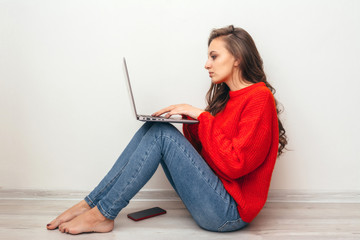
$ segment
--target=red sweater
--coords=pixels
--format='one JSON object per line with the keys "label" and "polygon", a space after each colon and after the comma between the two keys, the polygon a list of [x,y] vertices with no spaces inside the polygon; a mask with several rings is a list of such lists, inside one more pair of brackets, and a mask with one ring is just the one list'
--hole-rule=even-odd
{"label": "red sweater", "polygon": [[183,129],[184,135],[201,155],[221,180],[226,190],[234,199],[237,202],[239,214],[245,222],[251,222],[257,215],[263,207],[266,201],[270,184],[271,177],[277,156],[279,135],[276,108],[274,98],[270,90],[261,82],[237,91],[230,91],[230,98],[223,111],[214,116],[207,112],[202,113],[198,118],[199,124],[184,124]]}

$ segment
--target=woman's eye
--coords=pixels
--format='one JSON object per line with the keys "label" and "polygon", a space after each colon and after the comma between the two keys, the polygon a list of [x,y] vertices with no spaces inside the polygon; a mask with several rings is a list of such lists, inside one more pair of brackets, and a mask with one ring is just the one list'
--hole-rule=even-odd
{"label": "woman's eye", "polygon": [[217,56],[214,55],[210,57],[213,58],[211,59],[215,60]]}

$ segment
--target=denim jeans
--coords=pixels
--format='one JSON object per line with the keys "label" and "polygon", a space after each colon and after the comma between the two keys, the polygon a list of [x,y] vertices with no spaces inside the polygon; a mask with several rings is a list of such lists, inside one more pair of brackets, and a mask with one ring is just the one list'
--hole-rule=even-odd
{"label": "denim jeans", "polygon": [[233,198],[228,194],[219,178],[214,173],[201,156],[188,141],[173,125],[166,123],[153,123],[147,122],[139,129],[123,152],[117,160],[112,168],[95,189],[89,195],[85,197],[85,201],[92,207],[97,206],[100,212],[108,219],[115,219],[121,210],[126,207],[135,194],[145,185],[155,172],[160,163],[168,179],[178,194],[197,224],[202,228],[211,231],[221,232],[234,231],[242,228],[248,224],[240,218],[237,208],[237,205]]}

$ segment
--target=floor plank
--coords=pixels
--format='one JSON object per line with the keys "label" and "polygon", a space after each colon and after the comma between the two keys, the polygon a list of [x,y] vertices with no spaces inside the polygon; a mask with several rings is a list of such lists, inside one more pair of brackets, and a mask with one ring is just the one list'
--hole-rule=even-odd
{"label": "floor plank", "polygon": [[[116,239],[195,239],[274,239],[278,240],[293,239],[360,239],[360,203],[311,203],[289,202],[268,202],[262,211],[250,225],[242,230],[230,233],[215,233],[204,231],[197,226],[181,202],[173,201],[161,202],[133,201],[117,217],[114,230],[110,233],[102,234],[97,233],[83,234],[75,236],[63,234],[56,230],[52,231],[46,230],[45,225],[63,211],[77,202],[77,200],[41,199],[18,199],[9,197],[0,199],[0,239],[12,240],[23,239],[35,239],[39,240],[46,239],[85,239],[89,240]],[[164,207],[168,213],[164,215],[138,222],[134,222],[126,217],[128,213],[156,206]]]}

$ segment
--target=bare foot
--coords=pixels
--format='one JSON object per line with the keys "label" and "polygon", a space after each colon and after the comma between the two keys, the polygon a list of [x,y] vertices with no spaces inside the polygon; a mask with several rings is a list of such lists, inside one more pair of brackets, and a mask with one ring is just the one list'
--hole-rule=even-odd
{"label": "bare foot", "polygon": [[112,220],[108,219],[101,214],[97,207],[95,207],[90,210],[91,211],[87,211],[80,215],[76,217],[72,220],[64,223],[59,226],[59,230],[63,233],[78,234],[88,232],[99,232],[103,233],[112,231],[114,227],[114,220]]}
{"label": "bare foot", "polygon": [[87,201],[83,200],[78,203],[64,212],[46,226],[48,230],[53,230],[55,229],[61,224],[65,222],[67,222],[71,220],[77,216],[85,212],[90,210],[92,208],[85,202]]}

